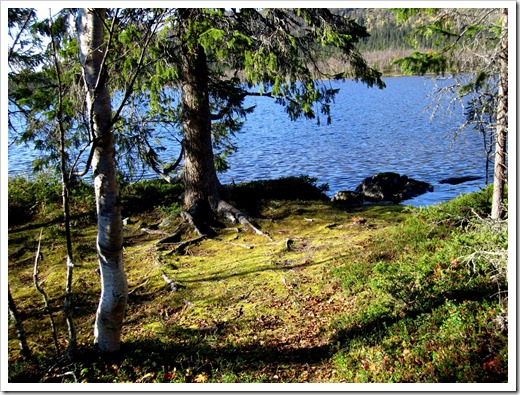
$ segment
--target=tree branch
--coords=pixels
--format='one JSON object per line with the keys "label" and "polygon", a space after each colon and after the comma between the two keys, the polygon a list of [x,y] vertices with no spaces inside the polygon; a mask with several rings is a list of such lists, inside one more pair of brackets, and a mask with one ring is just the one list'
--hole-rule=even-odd
{"label": "tree branch", "polygon": [[38,274],[39,274],[38,268],[38,264],[41,254],[40,250],[41,244],[41,240],[43,229],[41,229],[37,248],[33,270],[33,282],[36,289],[42,296],[44,302],[45,310],[49,316],[54,344],[56,351],[57,355],[61,354],[57,338],[57,333],[54,318],[51,310],[49,304],[49,300],[47,295],[39,282]]}

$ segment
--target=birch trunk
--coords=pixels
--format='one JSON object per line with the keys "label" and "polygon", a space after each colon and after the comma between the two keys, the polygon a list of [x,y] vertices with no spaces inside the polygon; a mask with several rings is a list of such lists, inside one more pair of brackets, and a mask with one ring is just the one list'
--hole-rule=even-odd
{"label": "birch trunk", "polygon": [[499,58],[500,64],[500,68],[498,94],[497,118],[495,150],[493,192],[491,218],[498,219],[502,217],[504,209],[503,204],[503,200],[506,166],[506,148],[508,121],[507,117],[508,111],[508,10],[504,8],[502,18],[502,34]]}
{"label": "birch trunk", "polygon": [[123,231],[120,200],[116,176],[116,169],[114,156],[115,148],[112,121],[111,99],[105,78],[106,72],[103,66],[104,52],[104,35],[103,24],[105,9],[81,9],[78,15],[77,24],[81,63],[85,82],[91,132],[96,142],[92,163],[98,221],[97,249],[101,279],[101,295],[96,317],[94,333],[94,343],[100,353],[117,352],[120,347],[121,330],[127,302],[128,288],[123,262]]}

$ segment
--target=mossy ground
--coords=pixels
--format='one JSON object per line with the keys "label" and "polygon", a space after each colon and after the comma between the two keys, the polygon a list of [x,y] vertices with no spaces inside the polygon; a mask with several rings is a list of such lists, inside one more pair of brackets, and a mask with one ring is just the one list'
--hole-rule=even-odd
{"label": "mossy ground", "polygon": [[[421,309],[384,300],[393,297],[380,264],[399,261],[404,245],[390,240],[389,235],[398,233],[414,214],[402,206],[368,206],[344,211],[323,200],[302,201],[269,199],[257,207],[258,224],[273,240],[233,227],[221,230],[217,237],[189,246],[182,255],[172,251],[172,246],[157,247],[156,243],[163,235],[144,232],[142,227],[155,228],[168,213],[163,209],[135,213],[125,228],[125,261],[130,293],[123,333],[122,353],[110,361],[92,352],[93,325],[99,292],[99,279],[96,273],[95,224],[92,220],[76,220],[73,230],[76,267],[74,271],[74,316],[78,334],[78,356],[73,362],[51,364],[53,351],[47,315],[42,311],[42,301],[31,282],[34,256],[41,226],[33,224],[12,227],[9,232],[9,284],[22,316],[31,348],[40,364],[21,362],[13,328],[9,333],[10,381],[151,382],[328,382],[361,381],[478,381],[483,378],[507,379],[507,336],[492,325],[501,305],[486,294],[480,298],[462,298],[436,302]],[[66,330],[62,312],[65,272],[65,260],[62,224],[57,221],[43,226],[41,275],[57,320],[62,348],[66,348]],[[476,346],[473,342],[487,336],[488,353],[475,361],[465,358]],[[450,364],[468,364],[468,374],[449,375]],[[454,328],[463,332],[457,348],[449,349],[455,340],[451,337]],[[173,215],[170,225],[157,228],[167,234],[181,221]],[[163,273],[180,286],[175,293],[165,284]],[[65,371],[74,372],[74,376],[62,376]],[[426,333],[432,338],[418,341]],[[427,348],[435,348],[435,358]],[[478,327],[470,332],[470,323]]]}

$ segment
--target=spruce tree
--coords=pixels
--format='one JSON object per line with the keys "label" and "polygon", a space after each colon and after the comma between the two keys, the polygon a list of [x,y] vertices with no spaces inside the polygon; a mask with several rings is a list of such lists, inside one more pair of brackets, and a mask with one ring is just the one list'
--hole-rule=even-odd
{"label": "spruce tree", "polygon": [[[305,117],[310,119],[323,117],[330,123],[330,106],[338,90],[331,87],[328,81],[352,78],[371,86],[384,87],[380,73],[368,66],[356,48],[360,40],[368,36],[367,31],[353,20],[326,9],[176,9],[161,41],[149,53],[157,59],[156,69],[147,81],[151,94],[151,116],[170,114],[172,123],[180,126],[184,165],[181,176],[185,186],[185,214],[201,227],[214,216],[220,216],[252,226],[244,215],[224,201],[220,195],[214,149],[232,133],[239,129],[244,116],[253,109],[244,108],[244,99],[249,95],[259,95],[271,98],[284,107],[290,119]],[[340,70],[328,70],[327,61],[332,54],[341,59],[345,67]],[[180,91],[180,101],[173,112],[169,106],[168,96],[171,89]],[[153,152],[149,146],[146,152]]]}

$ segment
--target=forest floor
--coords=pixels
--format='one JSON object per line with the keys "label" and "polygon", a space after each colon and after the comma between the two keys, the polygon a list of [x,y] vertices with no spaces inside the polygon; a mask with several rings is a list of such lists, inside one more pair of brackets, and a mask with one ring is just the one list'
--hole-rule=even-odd
{"label": "forest floor", "polygon": [[[267,200],[256,207],[257,223],[274,241],[232,225],[218,232],[218,236],[186,247],[182,252],[177,251],[178,244],[157,244],[158,240],[175,231],[180,218],[162,207],[133,213],[125,226],[124,257],[130,292],[123,332],[121,353],[110,360],[99,356],[92,349],[94,319],[100,290],[95,249],[96,228],[92,212],[77,213],[73,222],[73,241],[76,265],[74,272],[74,316],[78,339],[77,357],[70,362],[55,358],[48,316],[33,285],[33,264],[40,231],[43,257],[38,268],[58,327],[58,339],[62,353],[68,343],[62,310],[65,273],[63,226],[59,220],[35,220],[9,228],[9,285],[20,312],[35,361],[25,363],[20,359],[14,328],[9,329],[9,376],[11,382],[132,382],[293,383],[487,381],[507,382],[507,331],[498,323],[504,315],[504,297],[497,298],[496,285],[475,277],[442,242],[446,237],[430,228],[418,230],[424,220],[410,223],[410,218],[419,218],[414,210],[401,205],[373,205],[343,210],[323,200]],[[421,261],[422,248],[433,261],[410,268],[410,254]],[[165,277],[176,284],[175,291],[166,283]],[[421,233],[421,241],[414,240]]]}

